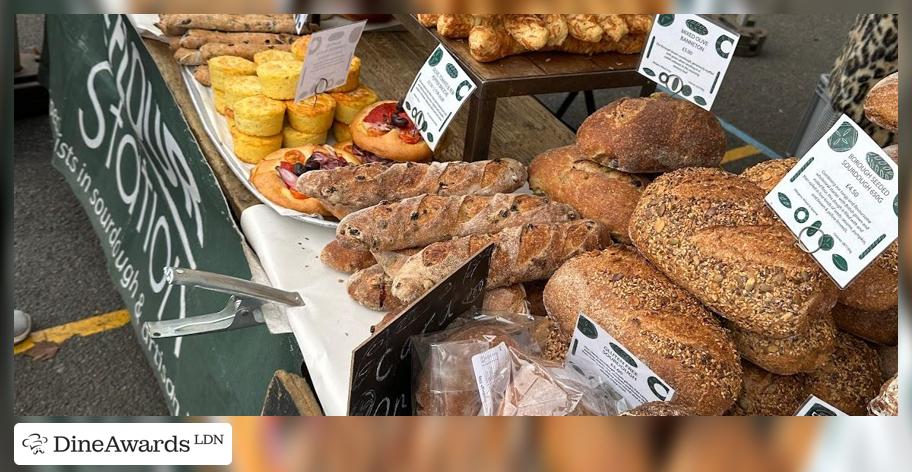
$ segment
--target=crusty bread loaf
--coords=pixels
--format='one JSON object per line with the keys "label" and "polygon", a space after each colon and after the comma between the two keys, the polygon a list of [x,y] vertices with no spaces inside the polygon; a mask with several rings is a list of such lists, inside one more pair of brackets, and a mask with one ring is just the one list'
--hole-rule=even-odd
{"label": "crusty bread loaf", "polygon": [[391,280],[379,265],[374,265],[365,269],[356,272],[347,280],[347,290],[352,299],[364,307],[377,311],[393,311],[403,308],[406,304],[391,294]]}
{"label": "crusty bread loaf", "polygon": [[881,385],[879,365],[879,359],[877,353],[863,341],[846,333],[838,332],[836,338],[836,348],[824,366],[807,375],[809,392],[850,415],[864,415],[869,401],[876,396]]}
{"label": "crusty bread loaf", "polygon": [[798,162],[798,158],[786,158],[782,159],[773,159],[761,162],[744,170],[740,175],[754,184],[766,193],[770,192],[779,182],[794,166]]}
{"label": "crusty bread loaf", "polygon": [[695,416],[700,415],[694,409],[689,406],[676,402],[666,402],[656,401],[642,404],[634,408],[621,413],[620,416],[652,416],[656,417],[661,416]]}
{"label": "crusty bread loaf", "polygon": [[883,150],[894,162],[899,163],[899,155],[898,144],[894,144],[883,148]]}
{"label": "crusty bread loaf", "polygon": [[880,416],[898,416],[899,410],[899,390],[898,379],[895,374],[893,377],[883,384],[878,395],[868,404],[868,412],[873,415]]}
{"label": "crusty bread loaf", "polygon": [[525,286],[526,298],[530,305],[530,313],[534,316],[542,317],[547,316],[547,312],[544,306],[543,297],[543,291],[547,281],[533,281],[522,284]]}
{"label": "crusty bread loaf", "polygon": [[550,317],[558,322],[567,346],[580,313],[584,313],[647,365],[661,378],[676,390],[675,400],[691,407],[701,415],[720,415],[731,407],[741,389],[741,372],[740,361],[734,345],[716,318],[704,308],[688,293],[675,285],[633,250],[622,246],[613,246],[602,251],[583,254],[568,261],[551,277],[544,291],[544,302]]}
{"label": "crusty bread loaf", "polygon": [[899,83],[898,71],[882,79],[870,89],[864,103],[865,116],[872,122],[893,132],[898,132],[899,110],[898,111]]}
{"label": "crusty bread loaf", "polygon": [[804,377],[800,375],[789,376],[772,374],[746,361],[742,363],[743,377],[743,388],[735,404],[729,413],[738,416],[793,416],[806,400],[808,395]]}
{"label": "crusty bread loaf", "polygon": [[290,44],[296,40],[298,36],[291,34],[254,32],[227,32],[196,29],[190,29],[180,37],[180,46],[184,48],[193,49],[198,49],[208,43],[239,44],[262,44],[266,45],[275,44]]}
{"label": "crusty bread loaf", "polygon": [[659,176],[644,192],[631,218],[630,235],[637,249],[674,281],[695,295],[700,301],[742,329],[775,338],[792,337],[806,330],[811,321],[830,311],[836,302],[838,289],[811,257],[796,247],[794,237],[772,214],[762,201],[766,193],[748,180],[717,169],[691,169],[680,170]]}
{"label": "crusty bread loaf", "polygon": [[824,314],[809,324],[807,329],[792,337],[777,339],[740,329],[729,321],[722,322],[730,331],[733,340],[741,356],[768,371],[780,375],[791,375],[803,372],[810,372],[822,366],[835,348],[836,327],[831,314]]}
{"label": "crusty bread loaf", "polygon": [[726,138],[719,122],[713,114],[687,101],[673,98],[660,92],[649,97],[621,98],[598,110],[587,118],[579,128],[577,133],[579,149],[584,156],[610,168],[632,173],[646,173],[665,172],[684,167],[718,167],[726,150]]}
{"label": "crusty bread loaf", "polygon": [[494,233],[509,227],[532,223],[541,224],[578,220],[578,214],[568,205],[551,201],[547,198],[521,194],[496,194],[492,196],[463,195],[454,196],[424,195],[390,203],[383,203],[349,214],[340,221],[336,233],[337,240],[345,247],[375,251],[390,251],[415,247],[422,247],[432,243],[468,235]]}
{"label": "crusty bread loaf", "polygon": [[331,268],[337,271],[347,273],[352,273],[375,265],[377,262],[371,253],[367,251],[347,248],[340,244],[337,240],[333,240],[321,251],[320,258],[322,262]]}
{"label": "crusty bread loaf", "polygon": [[168,14],[161,17],[159,22],[166,31],[173,32],[194,29],[210,30],[232,32],[254,32],[283,33],[290,34],[295,32],[295,22],[292,14]]}
{"label": "crusty bread loaf", "polygon": [[856,309],[840,303],[835,306],[832,312],[836,325],[839,329],[871,342],[884,345],[897,345],[898,333],[898,307],[878,312],[868,312]]}
{"label": "crusty bread loaf", "polygon": [[566,260],[578,254],[603,247],[608,241],[608,236],[600,224],[590,219],[570,222],[546,224],[531,224],[508,228],[498,233],[486,235],[474,235],[431,244],[408,259],[393,279],[393,294],[401,300],[412,301],[467,261],[478,251],[490,244],[494,244],[487,281],[488,289],[548,278]]}
{"label": "crusty bread loaf", "polygon": [[527,171],[522,163],[508,158],[474,162],[434,162],[429,164],[403,163],[388,165],[378,163],[307,172],[298,178],[297,187],[299,192],[318,199],[337,217],[341,218],[352,212],[375,205],[383,201],[398,201],[406,198],[424,195],[454,196],[459,195],[489,195],[512,192],[522,186],[527,180]]}
{"label": "crusty bread loaf", "polygon": [[629,243],[628,228],[629,218],[643,190],[648,183],[647,178],[610,169],[582,157],[576,145],[572,145],[549,150],[535,157],[529,166],[529,183],[532,190],[537,193],[543,194],[556,201],[568,204],[577,210],[583,218],[593,219],[603,224],[615,240]]}

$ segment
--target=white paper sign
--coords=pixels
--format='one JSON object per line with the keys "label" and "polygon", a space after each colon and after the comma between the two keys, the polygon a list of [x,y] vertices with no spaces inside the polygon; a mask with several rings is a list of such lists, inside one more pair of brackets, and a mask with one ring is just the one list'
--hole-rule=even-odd
{"label": "white paper sign", "polygon": [[794,416],[849,416],[830,404],[815,396],[812,394],[802,407],[796,412]]}
{"label": "white paper sign", "polygon": [[436,149],[441,137],[459,109],[474,91],[476,86],[459,64],[442,46],[438,45],[423,65],[408,91],[403,104],[406,111],[431,149]]}
{"label": "white paper sign", "polygon": [[503,375],[504,370],[509,367],[510,359],[509,351],[505,343],[502,342],[495,347],[471,357],[475,377],[482,405],[482,416],[493,416],[494,397],[495,393],[502,394],[505,390],[507,376]]}
{"label": "white paper sign", "polygon": [[845,287],[897,238],[899,205],[898,196],[898,167],[869,136],[844,114],[766,197],[767,203],[841,289]]}
{"label": "white paper sign", "polygon": [[306,57],[297,87],[295,99],[300,101],[317,93],[321,93],[345,84],[352,58],[367,21],[362,21],[311,34]]}
{"label": "white paper sign", "polygon": [[626,401],[629,408],[634,408],[644,403],[655,401],[670,401],[674,396],[675,390],[653,372],[649,367],[630,352],[619,342],[584,314],[580,313],[566,357],[566,364],[588,378],[605,382]]}
{"label": "white paper sign", "polygon": [[711,108],[737,45],[740,36],[698,15],[692,14],[657,14],[638,68],[639,73],[664,86],[678,96],[694,103],[707,110]]}

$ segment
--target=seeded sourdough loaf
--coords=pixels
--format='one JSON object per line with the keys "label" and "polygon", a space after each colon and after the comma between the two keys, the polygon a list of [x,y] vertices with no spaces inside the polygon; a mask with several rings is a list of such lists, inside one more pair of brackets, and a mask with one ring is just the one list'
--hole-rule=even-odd
{"label": "seeded sourdough loaf", "polygon": [[675,285],[633,250],[622,246],[613,246],[602,251],[587,252],[566,262],[550,279],[544,290],[544,303],[550,317],[558,323],[566,349],[580,313],[584,313],[623,345],[677,391],[674,400],[688,406],[700,415],[720,415],[731,407],[741,389],[741,366],[734,344],[716,319],[689,294]]}
{"label": "seeded sourdough loaf", "polygon": [[726,138],[718,119],[711,113],[685,100],[676,99],[661,93],[656,93],[649,97],[621,98],[598,110],[587,118],[581,125],[577,133],[579,149],[582,155],[607,167],[630,173],[650,173],[665,172],[686,167],[718,167],[726,149]]}
{"label": "seeded sourdough loaf", "polygon": [[300,176],[297,182],[297,190],[305,195],[318,198],[338,219],[358,210],[376,205],[382,201],[398,201],[406,198],[424,195],[454,196],[459,195],[491,195],[511,192],[521,187],[527,180],[527,171],[522,163],[508,158],[474,162],[434,162],[429,164],[411,163],[399,163],[391,165],[375,163],[308,172]]}
{"label": "seeded sourdough loaf", "polygon": [[646,416],[650,417],[669,416],[696,416],[700,414],[690,407],[677,402],[669,402],[655,401],[642,404],[634,408],[621,413],[620,416]]}
{"label": "seeded sourdough loaf", "polygon": [[690,167],[659,176],[644,192],[631,218],[630,236],[637,249],[675,282],[689,291],[704,304],[742,329],[773,338],[788,338],[806,331],[811,322],[831,310],[837,299],[837,288],[811,258],[796,247],[794,238],[763,203],[764,192],[748,180],[716,169]]}
{"label": "seeded sourdough loaf", "polygon": [[389,203],[385,202],[350,214],[343,218],[337,227],[336,238],[343,245],[350,248],[377,251],[391,251],[408,248],[425,246],[432,243],[469,235],[494,233],[507,228],[532,223],[542,224],[578,220],[578,214],[568,205],[551,201],[547,198],[521,194],[496,194],[492,196],[477,196],[473,195],[453,196],[425,195]]}
{"label": "seeded sourdough loaf", "polygon": [[493,234],[468,236],[431,244],[406,260],[393,278],[392,292],[397,298],[407,301],[414,300],[465,262],[478,251],[490,244],[494,244],[487,281],[487,288],[495,288],[530,281],[546,279],[566,260],[578,254],[603,247],[608,243],[609,239],[601,224],[591,220],[580,220],[571,222],[544,224],[530,224],[508,228],[498,233]]}
{"label": "seeded sourdough loaf", "polygon": [[899,112],[898,108],[899,88],[899,82],[898,71],[882,79],[870,89],[864,103],[865,116],[872,122],[893,132],[897,132],[899,124]]}
{"label": "seeded sourdough loaf", "polygon": [[582,157],[576,145],[572,145],[549,150],[537,156],[531,163],[529,169],[529,185],[534,192],[545,195],[556,201],[568,204],[578,211],[582,217],[598,221],[604,225],[614,240],[629,243],[628,228],[629,218],[643,190],[648,183],[648,178],[613,170]]}
{"label": "seeded sourdough loaf", "polygon": [[791,375],[804,372],[810,372],[822,366],[835,348],[836,327],[831,314],[824,314],[809,325],[807,329],[792,337],[779,339],[768,337],[737,328],[732,322],[724,321],[722,325],[729,329],[733,340],[742,357],[770,372],[781,375]]}
{"label": "seeded sourdough loaf", "polygon": [[881,385],[879,361],[878,354],[863,341],[847,333],[837,332],[835,350],[823,367],[807,375],[809,392],[850,415],[865,415],[868,403],[876,396]]}
{"label": "seeded sourdough loaf", "polygon": [[898,337],[898,307],[878,312],[865,312],[840,303],[833,308],[832,315],[838,328],[870,342],[883,345],[896,345]]}
{"label": "seeded sourdough loaf", "polygon": [[808,397],[805,379],[800,375],[777,375],[766,371],[746,361],[742,363],[743,377],[743,388],[735,404],[729,412],[733,416],[793,416]]}

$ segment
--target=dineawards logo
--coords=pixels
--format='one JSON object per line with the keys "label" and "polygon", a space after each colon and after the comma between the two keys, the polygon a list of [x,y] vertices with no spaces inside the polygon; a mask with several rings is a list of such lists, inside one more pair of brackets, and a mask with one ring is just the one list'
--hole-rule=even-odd
{"label": "dineawards logo", "polygon": [[229,423],[19,423],[14,426],[14,460],[17,465],[229,465],[232,461],[232,429]]}

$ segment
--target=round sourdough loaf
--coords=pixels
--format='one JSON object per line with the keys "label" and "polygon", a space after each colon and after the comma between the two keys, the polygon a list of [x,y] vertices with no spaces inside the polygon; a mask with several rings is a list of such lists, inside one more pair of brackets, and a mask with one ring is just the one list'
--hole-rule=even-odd
{"label": "round sourdough loaf", "polygon": [[808,396],[805,379],[800,375],[788,376],[772,374],[746,361],[742,363],[743,377],[743,387],[740,395],[729,413],[736,416],[790,416],[796,413]]}
{"label": "round sourdough loaf", "polygon": [[700,415],[695,410],[688,406],[677,402],[667,402],[655,401],[642,404],[624,412],[619,416],[695,416]]}
{"label": "round sourdough loaf", "polygon": [[878,354],[863,341],[847,333],[838,332],[836,338],[836,349],[824,365],[807,376],[809,392],[850,415],[865,415],[868,402],[876,396],[881,385],[881,377]]}
{"label": "round sourdough loaf", "polygon": [[770,192],[779,182],[794,166],[798,162],[798,158],[785,158],[783,159],[773,159],[764,161],[746,169],[741,173],[741,177],[750,181],[766,193]]}
{"label": "round sourdough loaf", "polygon": [[604,225],[614,239],[621,242],[629,243],[628,228],[629,218],[643,190],[648,183],[647,178],[610,169],[582,157],[576,145],[572,145],[549,150],[535,157],[529,166],[529,185],[535,193],[543,194],[555,201],[568,204],[577,210],[582,217],[598,221]]}
{"label": "round sourdough loaf", "polygon": [[870,89],[864,103],[865,116],[872,122],[893,132],[898,132],[899,111],[898,108],[898,89],[899,84],[898,71],[882,79]]}
{"label": "round sourdough loaf", "polygon": [[898,307],[876,312],[868,312],[856,309],[840,303],[831,311],[836,324],[839,329],[871,342],[884,345],[897,345],[898,333]]}
{"label": "round sourdough loaf", "polygon": [[660,92],[649,97],[621,98],[598,110],[584,121],[577,132],[579,149],[584,156],[610,168],[632,173],[648,173],[665,172],[685,167],[718,167],[726,150],[726,137],[717,118],[711,113],[687,101],[673,98]]}
{"label": "round sourdough loaf", "polygon": [[805,331],[788,338],[776,339],[740,329],[729,321],[724,321],[722,325],[730,330],[732,338],[741,356],[766,370],[779,375],[791,375],[803,372],[810,372],[822,366],[835,348],[836,327],[831,314],[824,314],[818,319],[812,322]]}
{"label": "round sourdough loaf", "polygon": [[630,236],[636,248],[671,279],[690,292],[704,304],[742,329],[775,338],[789,338],[806,331],[811,321],[831,310],[837,299],[837,288],[811,257],[796,247],[794,237],[773,215],[763,201],[765,193],[748,180],[718,169],[688,168],[662,175],[646,188],[631,218]]}
{"label": "round sourdough loaf", "polygon": [[581,312],[587,315],[676,390],[675,401],[687,405],[700,415],[720,415],[732,405],[741,388],[741,366],[734,344],[717,320],[686,292],[676,286],[633,250],[622,246],[615,246],[602,251],[586,253],[569,260],[553,275],[544,290],[544,303],[550,317],[558,323],[566,346]]}

